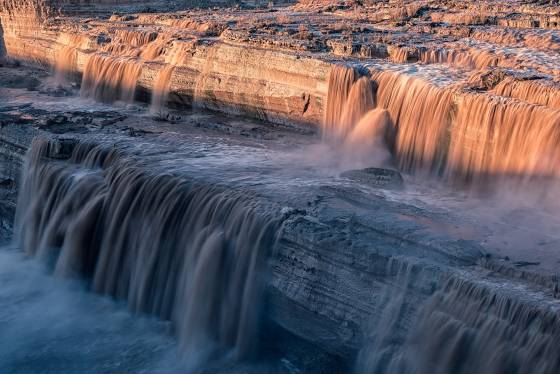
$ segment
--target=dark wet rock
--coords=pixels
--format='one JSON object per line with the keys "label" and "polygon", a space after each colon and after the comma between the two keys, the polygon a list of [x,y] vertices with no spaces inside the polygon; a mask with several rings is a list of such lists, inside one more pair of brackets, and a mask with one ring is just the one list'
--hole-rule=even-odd
{"label": "dark wet rock", "polygon": [[32,119],[26,116],[22,116],[14,113],[0,113],[0,128],[4,128],[5,126],[21,124],[27,124],[32,122]]}
{"label": "dark wet rock", "polygon": [[[12,235],[13,227],[13,221],[15,213],[15,210],[13,205],[6,204],[5,202],[0,202],[0,245],[8,243]],[[5,198],[1,193],[0,197]]]}
{"label": "dark wet rock", "polygon": [[361,183],[376,187],[387,188],[398,188],[403,186],[403,179],[400,173],[396,170],[379,168],[368,168],[364,169],[346,171],[341,174],[342,177],[348,178]]}
{"label": "dark wet rock", "polygon": [[9,188],[7,189],[14,187],[15,184],[13,180],[8,178],[0,178],[0,188]]}
{"label": "dark wet rock", "polygon": [[180,116],[169,113],[159,112],[161,113],[156,113],[153,117],[154,120],[160,122],[170,122],[172,123],[181,120]]}
{"label": "dark wet rock", "polygon": [[[121,115],[117,113],[107,112],[109,113],[99,113],[100,120],[96,123],[103,127],[113,125],[119,122],[121,122],[127,118],[127,116]],[[97,112],[96,115],[97,117]]]}
{"label": "dark wet rock", "polygon": [[122,129],[123,132],[132,137],[141,137],[145,136],[149,134],[153,134],[155,132],[151,131],[142,129],[136,129],[132,127],[126,127]]}
{"label": "dark wet rock", "polygon": [[72,89],[58,85],[54,87],[45,87],[41,88],[39,92],[46,95],[54,97],[68,97],[73,95],[74,93]]}
{"label": "dark wet rock", "polygon": [[15,180],[8,176],[10,172],[7,166],[2,166],[2,157],[0,154],[0,245],[8,243],[12,236],[15,213],[15,205],[17,190]]}
{"label": "dark wet rock", "polygon": [[1,85],[8,88],[21,88],[26,89],[30,91],[36,91],[41,84],[40,80],[34,77],[24,77],[16,75],[15,76],[9,77],[2,79]]}
{"label": "dark wet rock", "polygon": [[51,127],[49,126],[61,125],[70,123],[69,119],[67,116],[63,115],[56,115],[56,116],[46,119],[45,126]]}
{"label": "dark wet rock", "polygon": [[520,261],[517,261],[512,264],[517,267],[535,266],[540,265],[540,262],[521,261]]}
{"label": "dark wet rock", "polygon": [[38,128],[42,130],[47,130],[54,134],[77,133],[85,133],[89,130],[85,126],[74,122],[68,116],[61,114],[52,117],[48,117],[40,120]]}

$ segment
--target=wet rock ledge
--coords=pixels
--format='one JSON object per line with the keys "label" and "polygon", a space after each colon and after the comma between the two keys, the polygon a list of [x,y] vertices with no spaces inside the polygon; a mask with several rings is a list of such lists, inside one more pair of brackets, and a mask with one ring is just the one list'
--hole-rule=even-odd
{"label": "wet rock ledge", "polygon": [[[541,113],[547,124],[558,123],[558,64],[553,52],[558,41],[546,33],[558,27],[556,8],[516,0],[520,12],[509,16],[509,4],[480,11],[475,3],[464,7],[452,1],[405,2],[405,7],[378,2],[358,13],[360,4],[306,1],[284,10],[257,10],[244,14],[244,9],[230,9],[218,17],[201,9],[175,13],[107,14],[101,9],[94,19],[46,0],[1,0],[0,5],[0,44],[2,59],[37,64],[56,70],[66,79],[82,83],[103,73],[93,67],[124,63],[118,86],[149,102],[156,91],[167,91],[166,104],[179,107],[193,106],[249,116],[276,123],[320,125],[326,111],[327,79],[333,62],[359,65],[381,83],[391,82],[402,91],[387,89],[384,103],[398,126],[431,123],[437,113],[427,111],[418,97],[427,92],[446,108],[440,119],[442,134],[447,134],[447,119],[457,112],[467,118],[475,102],[513,114],[511,118],[523,124],[521,113]],[[431,374],[431,358],[463,358],[442,363],[444,372],[452,372],[453,365],[464,365],[466,372],[481,372],[490,361],[500,373],[557,373],[560,368],[560,330],[557,275],[524,272],[485,252],[476,242],[430,232],[421,223],[412,225],[405,218],[421,214],[425,221],[446,219],[408,204],[368,195],[356,187],[326,185],[304,191],[293,199],[269,193],[268,187],[255,182],[251,189],[260,206],[277,212],[284,222],[278,245],[268,259],[270,275],[266,283],[267,315],[271,323],[292,339],[301,341],[344,363],[342,373],[357,362],[366,369],[397,360],[399,367],[417,367]],[[65,126],[63,118],[44,118],[45,122],[29,120],[31,108],[19,107],[2,111],[0,135],[0,188],[5,200],[0,204],[1,232],[10,232],[23,156],[36,136],[54,145],[46,162],[64,163],[73,144],[86,141],[116,149],[133,158],[140,169],[157,155],[182,150],[181,157],[195,159],[201,152],[180,147],[197,146],[188,135],[176,130],[173,140],[139,126],[124,125],[117,113],[110,114],[107,122],[86,121],[77,127]],[[190,167],[179,176],[212,186],[217,180],[202,164],[185,162]],[[478,129],[466,126],[457,131],[473,156],[486,149],[476,149]],[[426,113],[425,117],[399,117],[400,107],[390,98],[406,96],[409,113]],[[499,38],[493,31],[505,25],[531,26],[526,30],[503,30]],[[232,179],[221,183],[221,189],[239,188]],[[536,59],[523,52],[528,47],[541,52]],[[458,143],[452,134],[443,143],[450,146]],[[494,128],[499,119],[483,122],[488,129]],[[411,357],[426,358],[426,362],[407,362]],[[87,67],[93,55],[99,64]],[[528,96],[526,88],[542,94]],[[161,89],[160,82],[169,82],[169,87]]]}
{"label": "wet rock ledge", "polygon": [[[365,200],[357,190],[325,185],[318,191],[304,191],[302,199],[287,201],[282,197],[272,197],[266,188],[252,187],[247,190],[261,210],[276,211],[283,221],[280,239],[267,261],[270,271],[266,289],[266,316],[270,329],[283,341],[277,349],[282,350],[309,372],[346,372],[355,365],[357,354],[375,356],[380,332],[373,326],[389,324],[393,339],[389,347],[392,352],[409,349],[411,336],[426,334],[425,339],[457,339],[466,331],[493,346],[513,347],[513,358],[527,349],[526,342],[539,338],[546,349],[560,338],[558,322],[557,282],[553,279],[533,278],[507,273],[507,268],[501,269],[474,243],[456,239],[426,237],[426,232],[401,223],[398,217],[411,212],[412,207],[383,200]],[[151,165],[153,158],[179,151],[187,166],[191,157],[200,157],[199,152],[189,148],[189,134],[175,133],[173,142],[163,135],[147,132],[140,126],[134,131],[117,125],[94,126],[82,134],[77,134],[69,127],[66,134],[57,134],[44,127],[44,119],[38,118],[25,125],[16,124],[17,115],[1,132],[0,156],[4,159],[1,178],[10,180],[11,189],[15,192],[24,154],[35,137],[51,143],[46,162],[66,163],[76,145],[82,142],[118,150],[120,157],[142,160],[138,167],[158,173]],[[234,190],[240,188],[223,180],[218,182],[207,167],[190,166],[182,172],[182,178]],[[429,316],[458,324],[442,336],[434,335],[430,324],[440,323]],[[539,361],[539,348],[535,347],[529,359]],[[19,109],[21,116],[30,120],[29,111],[24,107]],[[364,208],[360,214],[351,206],[357,202]],[[439,348],[432,346],[430,354],[437,354]],[[50,117],[60,115],[56,113],[42,113]],[[512,336],[504,335],[506,331],[516,331]],[[367,348],[370,340],[372,345],[371,352]]]}

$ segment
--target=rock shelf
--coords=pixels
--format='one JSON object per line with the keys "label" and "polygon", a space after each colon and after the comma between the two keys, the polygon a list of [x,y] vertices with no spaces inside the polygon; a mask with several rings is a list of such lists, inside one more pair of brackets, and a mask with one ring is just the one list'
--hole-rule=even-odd
{"label": "rock shelf", "polygon": [[[560,365],[557,349],[560,337],[556,199],[560,157],[560,9],[555,1],[348,1],[308,0],[292,3],[227,2],[96,1],[0,0],[0,68],[0,242],[11,237],[19,180],[27,152],[41,154],[40,166],[63,165],[96,175],[100,190],[113,182],[75,150],[94,146],[101,153],[119,150],[107,169],[122,162],[137,172],[158,178],[171,175],[181,183],[196,183],[236,195],[241,190],[241,203],[269,212],[281,221],[277,243],[266,261],[270,274],[265,283],[266,320],[295,347],[285,354],[298,356],[298,346],[320,353],[321,361],[306,367],[306,350],[300,351],[301,370],[318,373],[328,371],[447,373],[557,373]],[[72,101],[79,89],[80,100],[97,101],[90,110],[79,110]],[[482,198],[487,193],[507,200],[494,206]],[[515,201],[527,199],[523,207],[507,206],[509,193]],[[149,105],[149,114],[138,114],[137,102]],[[359,165],[343,164],[350,153]],[[147,213],[141,217],[149,227],[153,220]],[[327,173],[321,162],[337,165]],[[69,109],[53,101],[69,100]],[[37,141],[51,153],[38,152]],[[108,292],[114,297],[128,300],[126,295]],[[372,156],[370,147],[384,148]]]}

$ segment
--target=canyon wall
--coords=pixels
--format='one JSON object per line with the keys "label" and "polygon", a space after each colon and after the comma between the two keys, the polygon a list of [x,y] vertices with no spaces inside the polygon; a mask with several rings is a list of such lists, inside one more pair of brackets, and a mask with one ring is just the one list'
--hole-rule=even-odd
{"label": "canyon wall", "polygon": [[[48,252],[53,260],[51,270],[60,276],[81,275],[92,280],[92,290],[124,300],[132,311],[149,313],[174,322],[180,342],[187,348],[205,335],[229,348],[246,349],[246,338],[254,332],[254,319],[246,326],[231,318],[257,315],[259,300],[233,293],[231,302],[215,302],[213,311],[231,325],[210,323],[206,315],[198,315],[200,292],[227,290],[227,280],[251,274],[234,270],[253,265],[245,261],[261,253],[271,274],[244,284],[264,288],[265,320],[348,363],[358,356],[356,370],[367,374],[379,370],[390,373],[419,366],[418,373],[472,369],[491,365],[493,373],[554,373],[560,366],[554,352],[560,338],[556,296],[558,280],[515,274],[487,259],[476,245],[463,241],[443,241],[425,237],[425,232],[386,224],[402,213],[402,207],[383,202],[376,222],[359,215],[348,221],[343,210],[332,218],[325,207],[314,211],[282,210],[274,200],[267,200],[248,190],[212,185],[201,173],[180,171],[179,164],[160,162],[175,155],[153,153],[160,145],[157,139],[137,139],[138,148],[126,136],[57,137],[35,131],[36,141],[30,141],[31,133],[9,132],[0,149],[3,155],[16,154],[19,161],[22,149],[29,148],[23,186],[30,194],[24,194],[20,214],[26,215],[26,223],[20,226],[23,243],[29,255],[41,257]],[[199,230],[192,241],[183,228],[195,229],[206,221],[213,229],[225,224],[225,235],[268,241],[266,252],[253,251],[254,246],[223,247],[212,230]],[[192,269],[191,306],[186,310],[174,290],[182,284],[183,264],[204,270],[206,283],[196,283],[196,272]],[[127,217],[128,207],[134,211],[135,225],[124,224],[127,240],[120,241],[123,225],[112,225],[113,220]],[[185,258],[175,246],[194,251],[212,249],[216,256]],[[238,248],[252,249],[241,258],[229,257],[225,252]],[[232,265],[224,279],[212,269]],[[204,220],[193,219],[190,208],[205,213]],[[183,329],[183,323],[201,322],[196,329]],[[223,214],[215,214],[214,204],[227,206]],[[171,245],[158,240],[178,235]],[[326,191],[330,200],[342,198],[335,192]],[[7,147],[18,138],[17,153]],[[160,223],[167,221],[184,224],[171,227]],[[249,220],[251,225],[240,226],[238,219]],[[137,230],[138,220],[150,230]],[[242,313],[232,306],[250,308]],[[79,197],[82,204],[67,204]],[[149,267],[142,258],[153,259]],[[175,197],[185,196],[178,205]],[[45,179],[52,188],[43,188]],[[182,152],[178,142],[173,149]],[[115,246],[121,255],[113,256]]]}
{"label": "canyon wall", "polygon": [[[316,59],[297,56],[286,52],[248,47],[215,40],[203,41],[191,36],[188,40],[177,39],[177,35],[155,34],[156,40],[150,41],[154,50],[151,56],[136,56],[137,51],[145,45],[139,44],[121,52],[117,51],[113,53],[116,59],[129,57],[129,62],[139,66],[138,75],[134,77],[140,95],[149,96],[157,84],[159,73],[172,66],[166,87],[170,90],[168,97],[172,104],[183,106],[199,105],[206,108],[248,115],[275,122],[317,123],[321,122],[323,100],[325,87],[324,79],[329,65]],[[4,44],[8,57],[53,68],[57,67],[77,72],[79,77],[83,73],[88,74],[88,59],[99,54],[108,65],[112,64],[111,48],[124,46],[125,40],[110,39],[111,32],[122,29],[124,35],[134,36],[143,32],[120,27],[86,30],[65,30],[63,25],[42,20],[42,14],[27,14],[7,12],[2,15],[2,25],[7,30],[4,34]],[[120,81],[123,77],[115,77]]]}
{"label": "canyon wall", "polygon": [[[207,108],[271,121],[312,125],[333,133],[336,141],[347,136],[364,117],[388,127],[385,141],[401,171],[431,173],[461,182],[512,175],[525,178],[557,176],[559,120],[555,58],[545,50],[554,48],[555,37],[543,48],[527,30],[484,45],[493,34],[475,33],[466,26],[474,23],[494,27],[506,21],[515,24],[536,19],[530,8],[517,19],[492,16],[489,22],[452,8],[446,22],[458,27],[434,26],[443,15],[416,6],[390,11],[384,8],[335,16],[347,8],[322,3],[298,4],[304,15],[256,13],[247,17],[232,9],[233,20],[200,13],[116,15],[104,20],[82,17],[90,3],[65,3],[55,11],[39,2],[5,1],[0,9],[4,49],[9,58],[53,68],[61,81],[80,82],[83,96],[106,102],[140,100],[151,102],[155,113],[165,112],[167,106]],[[487,257],[472,241],[427,236],[425,231],[403,223],[403,215],[417,215],[418,208],[384,200],[365,200],[356,189],[324,188],[319,195],[286,211],[286,201],[273,202],[250,195],[233,204],[241,217],[253,205],[268,207],[283,220],[278,242],[266,260],[272,273],[265,283],[269,320],[294,335],[349,361],[357,355],[359,372],[395,372],[413,366],[410,357],[426,357],[415,370],[420,373],[447,372],[458,367],[467,374],[492,365],[494,373],[557,373],[559,364],[554,353],[559,341],[557,277],[524,272]],[[105,269],[120,269],[119,259],[99,255],[100,242],[91,244],[90,253],[82,253],[83,233],[95,226],[99,238],[118,236],[113,227],[98,226],[87,218],[107,199],[106,188],[120,186],[113,199],[144,200],[143,189],[127,190],[117,177],[123,163],[152,190],[163,191],[156,181],[170,176],[160,162],[147,165],[161,153],[150,151],[169,146],[169,139],[143,143],[136,137],[63,139],[27,126],[7,126],[1,133],[2,176],[14,191],[25,151],[36,157],[25,172],[31,195],[52,192],[41,188],[42,176],[63,189],[69,186],[68,170],[76,170],[92,177],[95,183],[74,185],[84,203],[71,210],[28,204],[30,217],[48,216],[55,224],[58,212],[80,227],[65,228],[68,241],[64,247],[51,227],[25,227],[38,245],[27,245],[32,255],[44,240],[46,250],[54,250],[61,264],[91,277],[92,264],[102,261]],[[133,310],[173,318],[155,299],[173,300],[165,295],[149,292],[152,286],[175,282],[174,271],[150,284],[153,273],[142,267],[142,282],[126,271],[130,281],[112,282],[113,271],[104,272],[95,290],[130,302]],[[172,184],[186,189],[194,181],[203,185],[208,199],[235,194],[227,185],[216,191],[197,169],[186,172],[180,169]],[[136,212],[146,227],[157,227],[152,210],[139,206]],[[123,240],[121,260],[136,264],[135,249]],[[126,232],[133,241],[148,242],[144,231],[131,229]],[[144,250],[174,256],[162,241]],[[116,208],[108,202],[104,217],[118,220]],[[553,15],[537,16],[549,28],[555,27]],[[219,217],[217,225],[232,226],[236,217]],[[401,32],[406,20],[419,30],[417,34]],[[183,214],[169,200],[165,214]],[[172,146],[175,151],[190,140],[185,136]],[[519,66],[532,65],[531,69],[512,69],[512,55]],[[161,152],[171,158],[185,157],[186,153]],[[470,48],[463,48],[465,35],[474,39]],[[99,172],[100,157],[111,175]],[[428,358],[443,358],[438,368]],[[336,201],[339,211],[333,213],[329,202]],[[527,46],[543,53],[525,54]],[[517,47],[503,47],[514,37]],[[150,269],[167,269],[160,263]],[[316,5],[322,13],[308,11]],[[237,346],[227,339],[226,347]],[[67,9],[63,18],[58,9]],[[97,8],[109,4],[95,2]],[[131,285],[119,290],[118,284]]]}
{"label": "canyon wall", "polygon": [[[165,115],[165,106],[186,107],[192,106],[254,117],[272,122],[308,124],[318,128],[328,116],[328,80],[332,65],[348,64],[367,72],[374,85],[370,90],[376,106],[387,109],[395,135],[388,145],[398,166],[406,172],[435,174],[453,182],[472,184],[483,183],[496,175],[524,179],[544,179],[557,175],[558,143],[556,130],[560,115],[555,99],[560,89],[555,77],[559,74],[554,68],[557,58],[548,51],[556,46],[553,37],[546,45],[539,41],[535,30],[514,32],[504,28],[500,37],[490,35],[478,29],[468,29],[466,39],[460,29],[448,30],[459,35],[458,40],[436,43],[443,28],[433,30],[420,21],[407,41],[398,31],[384,36],[376,30],[368,30],[360,43],[357,38],[345,38],[352,43],[341,49],[338,44],[345,40],[318,23],[318,32],[324,27],[334,35],[325,37],[297,27],[298,34],[292,34],[301,18],[238,12],[235,22],[208,12],[178,12],[167,14],[114,15],[108,20],[91,19],[79,27],[73,24],[80,16],[53,17],[53,6],[40,1],[16,5],[6,1],[2,17],[6,55],[16,59],[43,65],[55,70],[58,77],[82,82],[82,94],[102,101],[133,100],[152,101],[152,112]],[[349,101],[343,100],[337,105],[338,111],[360,112],[360,97],[359,93]],[[349,116],[345,129],[356,125],[363,113]],[[333,56],[341,53],[352,60],[344,62]],[[502,51],[500,46],[509,41],[515,46]],[[413,15],[422,18],[419,13],[408,10]],[[473,113],[479,113],[479,118],[474,121]]]}

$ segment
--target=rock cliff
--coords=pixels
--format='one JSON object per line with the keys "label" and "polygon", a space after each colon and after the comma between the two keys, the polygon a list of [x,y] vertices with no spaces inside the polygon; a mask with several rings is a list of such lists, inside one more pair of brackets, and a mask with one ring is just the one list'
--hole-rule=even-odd
{"label": "rock cliff", "polygon": [[[393,166],[411,175],[436,177],[458,186],[483,190],[495,184],[524,192],[557,178],[560,153],[559,12],[557,6],[521,0],[460,3],[454,1],[386,2],[304,1],[286,8],[244,6],[214,10],[192,9],[163,13],[158,1],[111,2],[60,2],[0,0],[0,52],[8,59],[52,69],[60,86],[79,85],[82,96],[104,102],[139,100],[150,104],[156,116],[172,108],[197,108],[263,120],[271,132],[275,124],[304,125],[322,132],[325,138],[357,152],[363,138],[373,138],[385,147]],[[133,116],[127,122],[114,113],[96,121],[82,113],[55,113],[63,117],[80,117],[70,125],[56,118],[33,118],[35,110],[9,105],[3,111],[0,141],[0,184],[9,198],[0,207],[13,215],[15,194],[24,156],[36,135],[56,148],[70,137],[70,149],[81,142],[120,151],[119,157],[131,157],[134,169],[147,169],[158,178],[170,169],[178,178],[231,190],[248,187],[254,199],[282,217],[281,235],[267,262],[272,274],[266,282],[267,314],[273,324],[347,363],[356,363],[358,372],[479,372],[493,364],[491,373],[556,373],[560,365],[555,349],[560,341],[556,240],[545,241],[535,253],[511,253],[514,242],[498,243],[492,235],[475,235],[468,231],[487,232],[484,221],[458,219],[453,207],[445,211],[437,202],[423,203],[413,193],[400,202],[396,194],[317,177],[320,183],[297,174],[294,180],[307,182],[282,188],[277,165],[268,164],[278,144],[270,145],[270,154],[258,154],[243,165],[241,155],[259,152],[239,139],[224,147],[219,136],[206,138],[167,124],[144,124],[145,117]],[[92,167],[86,162],[73,162],[66,157],[45,157],[44,163],[73,163],[88,173]],[[526,235],[505,219],[496,226],[507,227],[521,237]],[[315,168],[287,162],[284,166],[309,172]],[[363,133],[363,119],[384,118],[368,126]],[[102,174],[97,182],[104,187],[111,182]],[[468,204],[455,208],[467,216]],[[553,194],[547,186],[536,193]],[[188,125],[204,128],[203,120]],[[210,159],[206,165],[195,160],[203,157]],[[152,216],[142,216],[148,226]],[[168,3],[171,9],[185,5]],[[410,356],[423,358],[410,363]]]}

